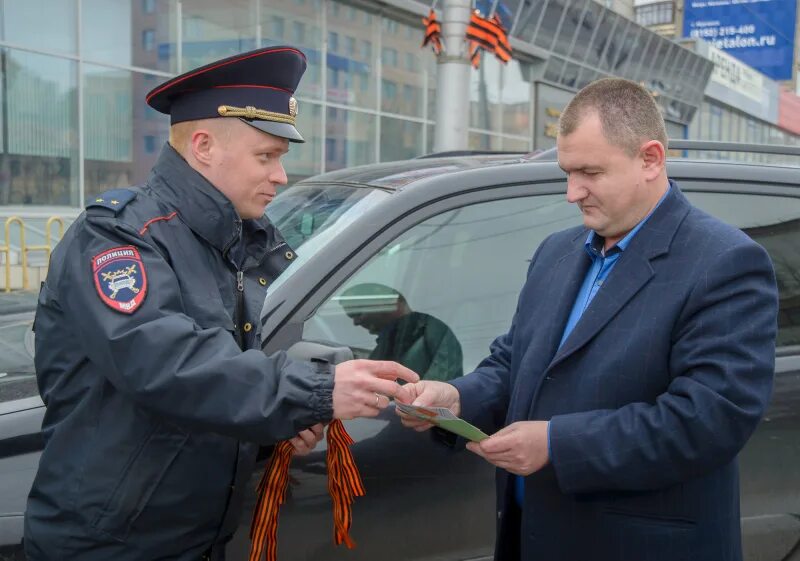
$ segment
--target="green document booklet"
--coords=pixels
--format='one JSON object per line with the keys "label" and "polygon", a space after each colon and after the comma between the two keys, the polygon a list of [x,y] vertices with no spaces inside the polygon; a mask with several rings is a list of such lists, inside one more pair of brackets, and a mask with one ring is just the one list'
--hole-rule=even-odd
{"label": "green document booklet", "polygon": [[400,411],[416,418],[427,421],[441,428],[451,432],[469,440],[477,442],[489,437],[476,427],[456,416],[448,408],[430,408],[403,404],[399,402],[395,402],[396,408]]}

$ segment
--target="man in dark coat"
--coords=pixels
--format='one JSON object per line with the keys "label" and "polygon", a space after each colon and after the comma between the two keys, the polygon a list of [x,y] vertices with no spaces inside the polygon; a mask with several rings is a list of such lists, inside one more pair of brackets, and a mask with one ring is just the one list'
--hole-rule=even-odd
{"label": "man in dark coat", "polygon": [[[561,114],[557,160],[567,174],[567,199],[579,206],[585,225],[551,235],[535,252],[509,331],[495,340],[487,358],[470,374],[449,383],[423,381],[411,386],[419,405],[448,407],[492,435],[467,447],[497,467],[497,561],[741,561],[741,547],[737,456],[764,413],[772,387],[778,303],[774,271],[766,251],[741,232],[693,207],[665,171],[666,134],[662,114],[649,92],[634,82],[604,78],[580,91]],[[404,423],[421,430],[428,426],[406,417]]]}

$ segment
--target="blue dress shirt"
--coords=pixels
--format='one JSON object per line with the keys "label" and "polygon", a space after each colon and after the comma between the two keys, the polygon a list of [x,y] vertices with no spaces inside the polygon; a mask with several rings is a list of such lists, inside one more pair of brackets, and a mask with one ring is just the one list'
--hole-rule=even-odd
{"label": "blue dress shirt", "polygon": [[[559,345],[560,349],[597,293],[603,285],[623,252],[628,246],[635,235],[664,200],[672,186],[671,180],[669,187],[651,212],[614,246],[607,251],[603,251],[605,240],[593,231],[589,232],[584,247],[592,262],[575,301]],[[524,477],[516,475],[515,488],[515,495],[518,505],[523,509],[524,499]],[[548,452],[549,450],[549,424],[548,427]]]}

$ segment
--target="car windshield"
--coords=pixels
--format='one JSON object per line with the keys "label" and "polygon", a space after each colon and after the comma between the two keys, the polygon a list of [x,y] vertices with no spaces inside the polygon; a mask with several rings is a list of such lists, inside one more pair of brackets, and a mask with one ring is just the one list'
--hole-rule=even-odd
{"label": "car windshield", "polygon": [[278,278],[270,287],[270,291],[282,284],[306,261],[325,247],[337,234],[365,212],[390,196],[388,192],[370,187],[360,186],[321,184],[313,183],[295,185],[280,194],[267,208],[266,215],[283,235],[287,242],[297,253],[298,258]]}

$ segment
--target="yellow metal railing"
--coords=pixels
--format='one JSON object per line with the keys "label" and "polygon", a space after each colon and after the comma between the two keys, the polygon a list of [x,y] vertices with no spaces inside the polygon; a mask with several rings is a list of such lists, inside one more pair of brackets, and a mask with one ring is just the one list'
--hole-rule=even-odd
{"label": "yellow metal railing", "polygon": [[63,238],[64,226],[63,219],[57,216],[51,216],[46,223],[45,228],[46,243],[43,245],[33,245],[25,246],[21,243],[21,251],[26,254],[31,251],[44,251],[48,262],[49,263],[50,256],[52,252],[52,244],[51,227],[53,223],[58,223],[58,239]]}
{"label": "yellow metal railing", "polygon": [[5,254],[5,292],[11,292],[11,253],[12,249],[10,239],[11,229],[13,224],[18,225],[20,242],[19,247],[19,252],[21,256],[22,276],[22,289],[29,290],[28,260],[28,253],[31,251],[45,251],[48,262],[53,248],[52,231],[52,227],[55,222],[58,226],[58,237],[59,241],[63,237],[64,227],[64,222],[62,218],[57,216],[53,216],[48,219],[45,228],[46,243],[43,245],[26,245],[25,238],[25,224],[23,219],[18,216],[11,216],[5,222],[5,245],[0,246],[0,254]]}
{"label": "yellow metal railing", "polygon": [[5,252],[5,292],[11,292],[11,246],[10,241],[11,225],[15,223],[19,226],[20,238],[20,251],[22,258],[22,282],[24,290],[28,288],[27,255],[24,250],[25,246],[25,241],[24,237],[25,229],[24,221],[19,216],[12,216],[7,219],[5,223],[5,245],[0,248],[0,252]]}

